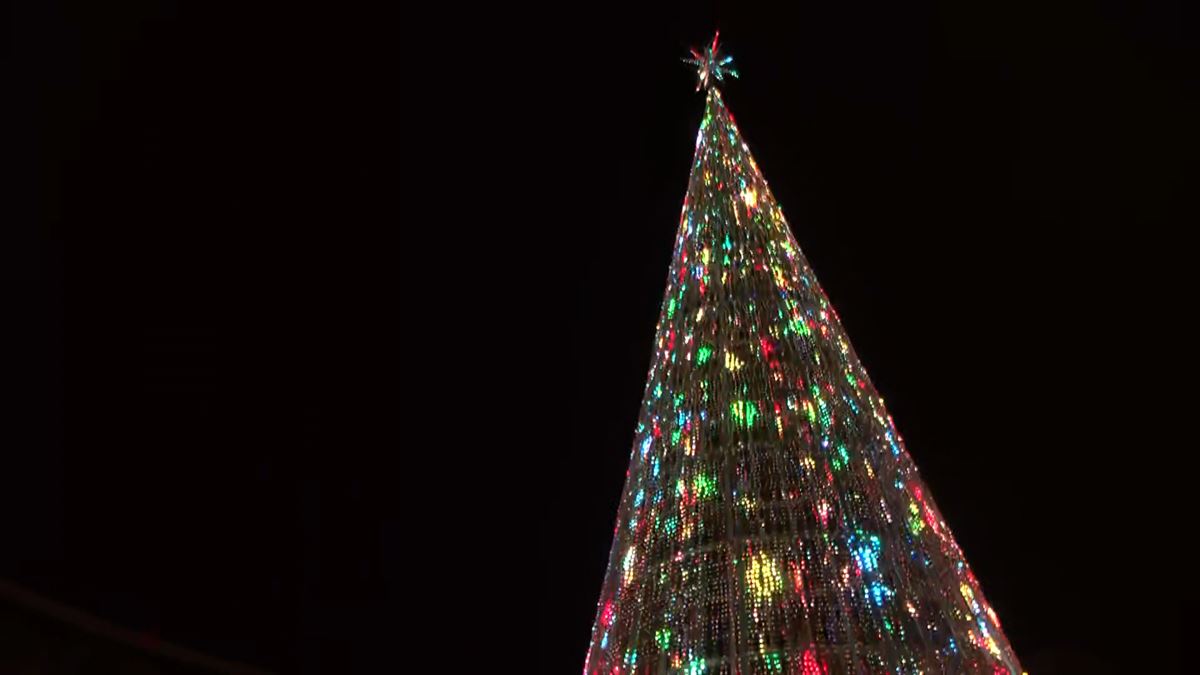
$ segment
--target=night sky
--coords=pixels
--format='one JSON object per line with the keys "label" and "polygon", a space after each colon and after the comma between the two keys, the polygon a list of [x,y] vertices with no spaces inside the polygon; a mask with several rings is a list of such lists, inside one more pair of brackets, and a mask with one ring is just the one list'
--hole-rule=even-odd
{"label": "night sky", "polygon": [[400,603],[403,549],[401,498],[410,440],[398,437],[402,407],[395,373],[384,375],[401,344],[381,332],[403,301],[397,288],[378,280],[395,272],[400,246],[396,215],[380,208],[396,196],[392,163],[381,160],[378,72],[365,69],[389,43],[368,37],[362,20],[300,5],[239,8],[230,3],[15,3],[8,138],[18,161],[8,221],[25,225],[5,232],[5,272],[18,304],[5,349],[11,360],[0,512],[6,537],[1,574],[46,595],[147,635],[267,669],[301,673],[372,672],[388,654]]}
{"label": "night sky", "polygon": [[[1187,433],[1185,347],[1171,329],[1192,311],[1178,280],[1191,270],[1173,236],[1197,222],[1183,215],[1198,147],[1182,3],[838,3],[602,4],[549,11],[494,6],[486,15],[452,6],[449,22],[399,4],[373,13],[338,5],[144,2],[31,2],[12,5],[4,136],[14,168],[2,231],[7,310],[0,576],[138,631],[269,669],[292,673],[411,672],[416,655],[449,660],[423,672],[471,672],[539,660],[545,673],[579,672],[590,636],[703,102],[683,55],[718,29],[743,78],[723,86],[726,102],[1020,657],[1031,672],[1180,672],[1183,609],[1193,576],[1181,486],[1196,442]],[[435,648],[405,625],[413,618],[450,645]],[[475,643],[506,627],[515,635],[487,648]]]}

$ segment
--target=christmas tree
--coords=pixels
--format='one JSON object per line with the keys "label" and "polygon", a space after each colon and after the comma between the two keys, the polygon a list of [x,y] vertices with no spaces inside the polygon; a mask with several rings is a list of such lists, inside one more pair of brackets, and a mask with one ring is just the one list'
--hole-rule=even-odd
{"label": "christmas tree", "polygon": [[814,675],[845,673],[978,673],[1019,675],[1022,671],[994,613],[917,470],[755,162],[715,84],[737,73],[713,44],[692,57],[707,97],[696,148],[611,553],[584,669],[586,675],[629,673],[792,673]]}

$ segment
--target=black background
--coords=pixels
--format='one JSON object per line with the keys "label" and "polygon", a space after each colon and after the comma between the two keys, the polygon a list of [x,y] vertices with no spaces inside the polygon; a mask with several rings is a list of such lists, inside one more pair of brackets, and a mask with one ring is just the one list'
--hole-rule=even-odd
{"label": "black background", "polygon": [[[3,252],[11,312],[0,511],[5,576],[119,623],[222,656],[288,672],[392,672],[421,658],[445,659],[436,673],[539,661],[547,673],[578,672],[588,643],[703,100],[680,57],[718,28],[744,77],[723,87],[729,106],[1022,660],[1032,672],[1181,672],[1182,613],[1193,574],[1182,486],[1194,444],[1188,431],[1185,323],[1191,306],[1181,285],[1196,133],[1187,21],[1182,4],[960,3],[620,4],[538,8],[448,6],[449,20],[426,17],[427,8],[151,2],[23,4],[11,9],[6,138],[14,160]],[[514,635],[480,646],[503,628]]]}
{"label": "black background", "polygon": [[418,252],[401,248],[394,208],[397,153],[380,150],[394,136],[380,121],[382,100],[401,82],[381,79],[380,52],[392,46],[360,16],[302,4],[48,2],[16,4],[10,40],[13,124],[6,135],[16,149],[11,222],[35,226],[12,229],[5,270],[19,308],[9,333],[14,376],[6,380],[6,467],[3,473],[4,574],[44,594],[151,636],[254,665],[291,672],[371,672],[393,653],[394,618],[400,614],[404,535],[399,496],[411,475],[398,429],[405,405],[394,369],[383,375],[400,344],[382,346],[379,326],[404,312],[403,292],[378,282]]}

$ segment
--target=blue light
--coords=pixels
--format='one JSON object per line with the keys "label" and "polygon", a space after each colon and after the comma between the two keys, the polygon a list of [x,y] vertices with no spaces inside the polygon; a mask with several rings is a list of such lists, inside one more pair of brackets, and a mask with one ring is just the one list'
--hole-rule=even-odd
{"label": "blue light", "polygon": [[849,396],[843,394],[843,398],[855,414],[859,414],[859,408]]}
{"label": "blue light", "polygon": [[868,535],[861,541],[855,541],[857,537],[851,537],[851,545],[853,549],[853,554],[863,571],[870,572],[877,570],[882,543],[879,537],[875,535]]}
{"label": "blue light", "polygon": [[899,456],[899,447],[891,431],[885,431],[885,438],[890,445],[894,456]]}
{"label": "blue light", "polygon": [[881,606],[886,598],[890,598],[893,594],[892,590],[880,582],[876,581],[868,586],[868,592],[869,596],[876,604]]}

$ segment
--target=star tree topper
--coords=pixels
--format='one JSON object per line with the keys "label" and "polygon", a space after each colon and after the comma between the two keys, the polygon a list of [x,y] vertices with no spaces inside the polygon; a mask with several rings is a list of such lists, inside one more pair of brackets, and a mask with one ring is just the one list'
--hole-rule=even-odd
{"label": "star tree topper", "polygon": [[698,77],[697,91],[714,85],[714,80],[723,82],[725,74],[737,79],[738,74],[732,65],[732,56],[720,56],[718,44],[719,31],[717,31],[711,44],[703,53],[694,48],[690,49],[691,57],[682,60],[697,67]]}

